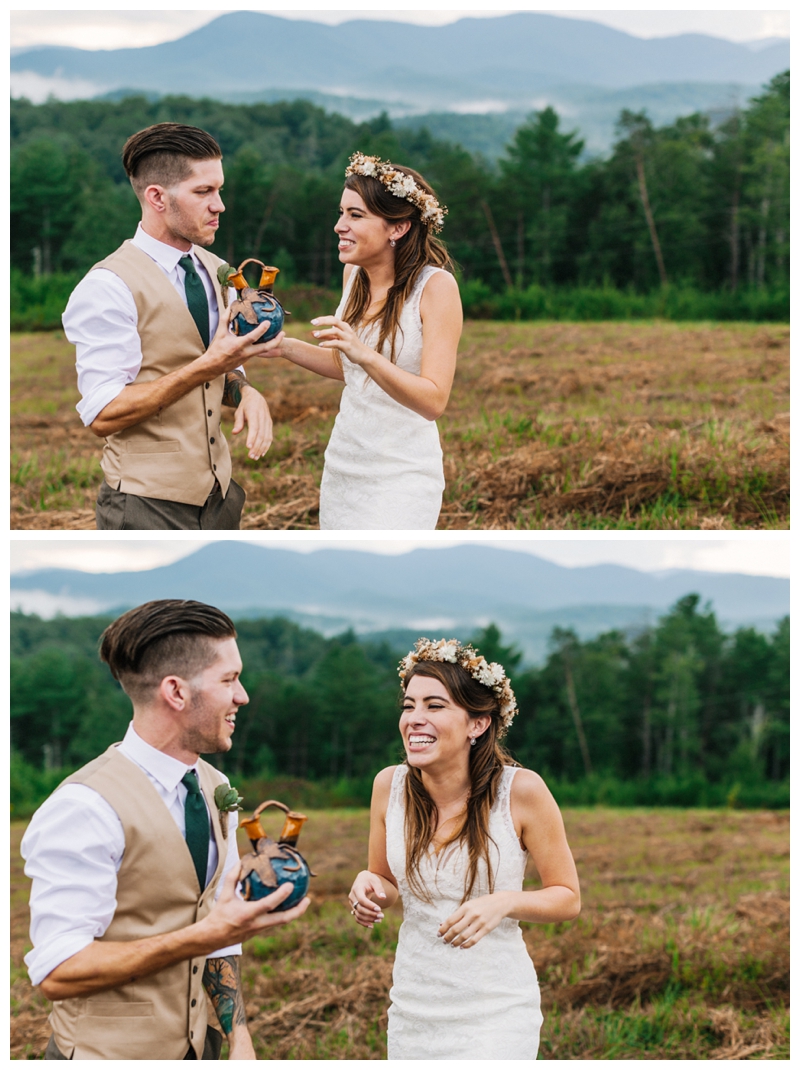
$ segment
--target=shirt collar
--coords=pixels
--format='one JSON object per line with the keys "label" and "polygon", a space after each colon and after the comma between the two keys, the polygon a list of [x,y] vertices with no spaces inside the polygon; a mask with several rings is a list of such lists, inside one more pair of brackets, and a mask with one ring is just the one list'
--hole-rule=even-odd
{"label": "shirt collar", "polygon": [[199,263],[193,245],[188,254],[170,245],[161,242],[146,233],[143,229],[140,222],[135,235],[131,243],[144,252],[154,260],[167,272],[173,272],[178,265],[180,259],[186,255],[191,255],[196,265]]}
{"label": "shirt collar", "polygon": [[189,770],[196,769],[197,762],[188,766],[147,743],[137,734],[131,721],[125,735],[122,746],[126,754],[168,791],[173,791]]}

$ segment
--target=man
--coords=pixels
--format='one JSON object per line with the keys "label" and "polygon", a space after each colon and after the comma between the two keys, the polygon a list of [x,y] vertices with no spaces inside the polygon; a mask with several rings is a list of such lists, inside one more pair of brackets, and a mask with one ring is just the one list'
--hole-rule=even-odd
{"label": "man", "polygon": [[282,334],[268,343],[258,341],[268,328],[265,323],[241,338],[229,332],[230,313],[223,304],[217,269],[224,262],[206,250],[214,241],[224,207],[220,195],[223,183],[221,151],[213,137],[198,128],[163,122],[134,134],[125,144],[121,159],[143,210],[137,234],[90,271],[73,292],[63,316],[64,331],[77,350],[78,387],[83,398],[77,407],[84,424],[105,440],[102,463],[105,480],[99,491],[96,513],[98,529],[238,529],[245,493],[231,478],[231,461],[227,443],[220,429],[221,405],[235,407],[234,435],[247,426],[247,445],[252,459],[265,455],[273,436],[268,404],[246,378],[241,364],[254,357],[262,357],[281,344]]}
{"label": "man", "polygon": [[205,986],[229,1042],[231,1059],[255,1059],[246,1021],[238,965],[242,939],[301,917],[310,902],[307,898],[288,911],[272,913],[292,890],[287,883],[263,900],[247,903],[236,894],[239,863],[236,841],[237,816],[219,810],[213,792],[227,779],[198,755],[231,748],[238,707],[249,701],[240,681],[241,665],[233,622],[221,611],[197,601],[152,601],[124,614],[104,631],[99,652],[133,703],[133,720],[123,740],[68,778],[35,814],[21,842],[26,874],[31,877],[31,950],[25,958],[32,981],[54,1004],[50,1019],[53,1032],[45,1059],[217,1059],[223,1038],[206,1022]]}

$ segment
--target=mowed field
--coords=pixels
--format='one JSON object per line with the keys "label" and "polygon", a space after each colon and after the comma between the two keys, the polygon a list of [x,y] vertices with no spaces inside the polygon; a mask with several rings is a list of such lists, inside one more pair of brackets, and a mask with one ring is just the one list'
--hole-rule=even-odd
{"label": "mowed field", "polygon": [[[585,324],[551,323],[511,324],[480,321],[466,324],[451,401],[440,423],[447,485],[440,529],[578,528],[786,528],[789,514],[789,327],[778,325],[642,322]],[[12,529],[93,529],[101,444],[78,420],[73,350],[60,333],[12,335]],[[270,400],[276,428],[274,445],[259,463],[248,460],[244,445],[234,445],[234,475],[249,494],[242,525],[246,529],[298,529],[318,527],[318,491],[324,452],[338,407],[341,384],[316,377],[283,361],[248,366],[248,375]],[[296,324],[290,333],[309,339],[309,325]]]}
{"label": "mowed field", "polygon": [[[574,923],[522,927],[542,985],[544,1020],[539,1057],[552,1059],[789,1059],[789,813],[685,810],[598,810],[566,810],[565,824],[581,878],[584,910]],[[250,1028],[260,1058],[335,1059],[385,1059],[386,1011],[400,916],[394,908],[372,932],[357,927],[350,917],[345,898],[354,874],[366,864],[367,811],[312,811],[300,845],[319,876],[312,883],[313,904],[301,922],[245,944],[243,971]],[[24,824],[12,823],[11,1046],[13,1058],[40,1058],[48,1039],[47,1004],[30,986],[21,958],[27,949],[27,885],[18,851]],[[536,887],[536,872],[529,872],[526,886]]]}

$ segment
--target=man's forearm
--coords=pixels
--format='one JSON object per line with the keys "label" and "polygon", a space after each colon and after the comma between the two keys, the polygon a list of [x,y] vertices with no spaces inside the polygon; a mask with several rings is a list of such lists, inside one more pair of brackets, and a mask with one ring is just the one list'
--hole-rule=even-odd
{"label": "man's forearm", "polygon": [[135,383],[125,386],[118,396],[106,405],[91,424],[91,428],[98,437],[105,437],[137,424],[180,399],[197,386],[219,375],[202,356],[181,368],[149,382]]}
{"label": "man's forearm", "polygon": [[238,960],[238,956],[228,956],[221,958],[211,958],[207,960],[203,978],[203,983],[214,1007],[220,1024],[226,1036],[230,1035],[237,1026],[246,1026],[246,1015],[242,991]]}
{"label": "man's forearm", "polygon": [[232,372],[227,372],[222,400],[222,404],[237,409],[242,400],[242,393],[245,386],[250,386],[244,374],[237,370]]}
{"label": "man's forearm", "polygon": [[219,937],[200,922],[179,930],[133,941],[95,941],[57,966],[40,984],[43,995],[53,1001],[86,995],[132,983],[138,978],[148,976],[176,963],[207,954],[221,945],[213,941]]}

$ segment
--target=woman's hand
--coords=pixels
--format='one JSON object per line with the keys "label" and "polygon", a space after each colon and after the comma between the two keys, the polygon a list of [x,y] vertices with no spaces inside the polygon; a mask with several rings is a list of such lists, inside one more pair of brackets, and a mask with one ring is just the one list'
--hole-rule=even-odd
{"label": "woman's hand", "polygon": [[383,913],[381,908],[369,897],[373,896],[386,901],[386,897],[381,879],[378,875],[367,871],[362,871],[357,876],[348,895],[352,914],[358,924],[371,929],[376,922],[383,920]]}
{"label": "woman's hand", "polygon": [[510,904],[506,893],[498,892],[469,900],[461,905],[439,928],[439,935],[447,943],[454,947],[470,948],[491,931],[508,915]]}
{"label": "woman's hand", "polygon": [[320,348],[335,349],[346,355],[350,361],[365,367],[379,356],[375,351],[362,342],[350,324],[336,316],[324,316],[315,318],[310,322],[315,326],[322,326],[327,329],[312,332],[315,338],[322,339],[319,343]]}

